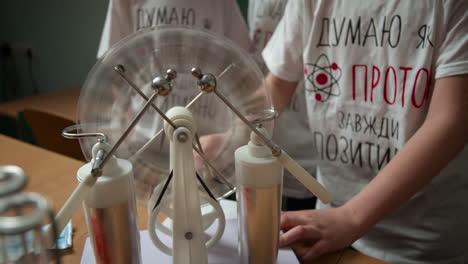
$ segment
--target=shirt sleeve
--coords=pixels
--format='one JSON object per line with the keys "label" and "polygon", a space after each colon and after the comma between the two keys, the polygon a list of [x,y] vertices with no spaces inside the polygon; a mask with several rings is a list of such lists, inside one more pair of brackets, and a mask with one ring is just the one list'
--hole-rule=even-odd
{"label": "shirt sleeve", "polygon": [[437,79],[445,77],[464,74],[468,74],[468,17],[467,13],[468,7],[468,1],[461,1],[456,0],[452,1],[446,1],[444,4],[444,17],[446,22],[442,28],[442,32],[447,32],[441,35],[441,43],[438,47],[436,62],[436,69],[435,78]]}
{"label": "shirt sleeve", "polygon": [[112,5],[112,1],[109,1],[104,24],[98,49],[97,56],[98,60],[105,52],[109,48],[110,28],[111,13]]}
{"label": "shirt sleeve", "polygon": [[241,13],[240,9],[236,1],[232,0],[228,0],[228,4],[225,5],[224,14],[228,19],[224,22],[224,33],[226,37],[230,39],[246,51],[249,52],[252,48],[250,39],[247,24]]}
{"label": "shirt sleeve", "polygon": [[99,58],[110,48],[119,41],[127,36],[131,34],[136,30],[133,23],[132,18],[134,17],[132,14],[132,6],[134,6],[134,1],[130,1],[110,0],[107,12],[104,26],[99,45],[98,51],[97,58]]}
{"label": "shirt sleeve", "polygon": [[253,0],[249,0],[251,1],[248,1],[248,8],[247,13],[248,17],[247,18],[248,26],[250,34],[252,34],[253,26],[253,22],[254,20],[256,7],[258,3],[258,1]]}
{"label": "shirt sleeve", "polygon": [[284,80],[293,82],[301,80],[303,77],[302,71],[303,67],[303,60],[302,56],[304,47],[303,40],[303,12],[304,8],[303,1],[297,0],[288,1],[284,14],[273,35],[262,53],[265,62],[270,72],[277,77]]}

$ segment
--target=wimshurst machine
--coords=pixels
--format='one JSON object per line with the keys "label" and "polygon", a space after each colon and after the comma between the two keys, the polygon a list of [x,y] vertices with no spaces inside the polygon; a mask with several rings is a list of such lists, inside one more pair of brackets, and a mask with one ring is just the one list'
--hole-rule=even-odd
{"label": "wimshurst machine", "polygon": [[[275,263],[278,250],[279,224],[283,167],[287,169],[314,194],[327,204],[332,196],[310,175],[269,138],[273,120],[277,115],[273,109],[260,70],[248,54],[227,39],[205,31],[179,27],[158,27],[141,31],[117,43],[98,61],[89,74],[82,90],[79,102],[79,124],[63,131],[64,137],[79,138],[83,153],[90,162],[78,170],[79,185],[70,199],[73,205],[57,214],[70,216],[82,200],[97,263],[141,263],[139,236],[136,218],[136,204],[147,205],[149,216],[148,231],[156,249],[173,256],[173,263],[208,263],[208,251],[222,236],[225,226],[225,215],[218,201],[237,191],[237,210],[239,225],[239,255],[242,263]],[[172,235],[172,246],[162,243],[157,231]],[[217,225],[215,234],[206,242],[204,231],[212,225]],[[173,224],[169,227],[159,222],[157,217],[162,212]],[[272,236],[259,235],[251,230],[264,230]],[[202,213],[202,206],[210,209]],[[62,227],[61,221],[57,221],[58,228]]]}

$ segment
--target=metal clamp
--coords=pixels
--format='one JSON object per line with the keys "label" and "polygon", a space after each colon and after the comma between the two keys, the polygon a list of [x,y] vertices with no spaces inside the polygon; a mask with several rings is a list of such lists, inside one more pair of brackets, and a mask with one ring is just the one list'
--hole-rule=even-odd
{"label": "metal clamp", "polygon": [[279,117],[279,113],[274,109],[270,108],[272,109],[266,109],[260,112],[250,113],[247,114],[250,115],[262,115],[260,114],[266,115],[253,120],[250,122],[254,125],[262,125],[263,123],[277,119]]}
{"label": "metal clamp", "polygon": [[108,142],[108,138],[105,134],[96,132],[97,133],[71,133],[71,131],[77,131],[83,128],[83,125],[79,124],[77,124],[64,128],[61,133],[63,137],[71,139],[75,139],[93,137],[97,137],[99,142],[103,143]]}

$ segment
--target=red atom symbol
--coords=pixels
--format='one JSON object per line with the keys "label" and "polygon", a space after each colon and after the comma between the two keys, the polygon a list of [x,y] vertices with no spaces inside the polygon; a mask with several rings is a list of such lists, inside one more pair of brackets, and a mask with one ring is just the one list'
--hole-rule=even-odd
{"label": "red atom symbol", "polygon": [[322,102],[328,101],[331,96],[339,96],[341,92],[340,91],[340,87],[338,82],[341,76],[341,70],[336,62],[330,63],[329,59],[325,54],[321,54],[314,63],[306,63],[304,70],[305,75],[307,75],[306,80],[310,83],[311,87],[305,88],[309,91],[315,92],[314,93],[315,100]]}
{"label": "red atom symbol", "polygon": [[318,84],[323,85],[327,83],[328,79],[327,75],[323,73],[321,73],[316,76],[316,80]]}

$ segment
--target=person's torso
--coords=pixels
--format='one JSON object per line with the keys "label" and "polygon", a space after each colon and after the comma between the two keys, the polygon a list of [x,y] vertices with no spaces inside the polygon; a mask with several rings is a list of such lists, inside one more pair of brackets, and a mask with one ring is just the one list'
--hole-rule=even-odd
{"label": "person's torso", "polygon": [[[226,10],[224,1],[211,0],[205,1],[190,1],[170,0],[160,1],[144,0],[134,1],[131,5],[131,11],[133,27],[135,31],[145,28],[160,25],[170,25],[195,26],[223,34],[224,34],[224,20],[220,18],[226,15],[225,12]],[[216,13],[212,11],[216,9]]]}
{"label": "person's torso", "polygon": [[[305,100],[305,94],[303,81],[297,87],[295,92],[287,108],[274,123],[273,140],[277,143],[289,154],[303,166],[311,175],[315,175],[314,157],[308,122]],[[254,49],[254,55],[259,62],[260,66],[264,72],[268,71],[261,57],[261,53],[271,37],[277,25],[280,21],[283,15],[287,0],[256,0],[254,1],[249,1],[249,28],[250,36]],[[312,195],[301,183],[292,176],[289,172],[285,171],[285,175],[283,183],[283,194],[288,197],[301,198],[311,197]]]}
{"label": "person's torso", "polygon": [[[333,207],[342,205],[362,189],[398,152],[422,124],[426,116],[430,100],[438,100],[431,97],[434,82],[437,47],[443,41],[444,9],[442,1],[305,1],[304,13],[314,10],[313,15],[304,18],[304,40],[303,68],[307,103],[311,127],[311,134],[317,153],[317,162],[320,172],[318,178],[334,195]],[[468,241],[468,231],[459,224],[468,219],[468,205],[459,201],[466,193],[468,182],[466,175],[468,165],[463,161],[468,155],[466,149],[427,186],[402,207],[386,218],[355,244],[356,248],[368,254],[384,259],[397,261],[411,258],[434,262],[443,263],[444,258],[450,259],[456,250],[458,241]],[[459,212],[459,218],[455,219],[446,214]],[[425,256],[417,255],[429,251],[434,252]],[[463,228],[457,233],[452,231],[458,228]]]}

